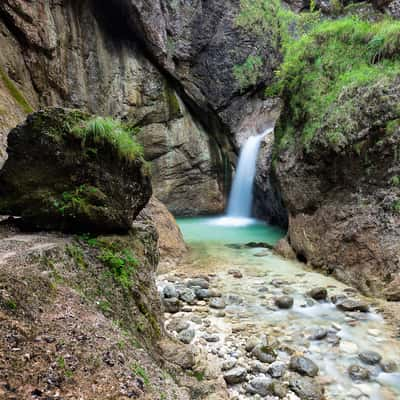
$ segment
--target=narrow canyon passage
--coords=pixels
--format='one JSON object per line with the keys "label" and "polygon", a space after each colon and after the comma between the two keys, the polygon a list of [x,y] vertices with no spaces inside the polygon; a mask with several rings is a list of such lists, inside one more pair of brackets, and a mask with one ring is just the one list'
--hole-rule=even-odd
{"label": "narrow canyon passage", "polygon": [[[286,260],[276,255],[266,246],[275,244],[283,234],[279,229],[256,222],[243,226],[224,226],[225,218],[191,218],[177,220],[190,247],[189,255],[174,269],[158,277],[158,285],[166,304],[171,291],[177,291],[182,306],[175,309],[167,303],[166,324],[167,329],[185,343],[191,343],[208,354],[208,364],[204,373],[206,378],[223,375],[228,385],[232,399],[258,398],[267,395],[280,395],[280,383],[285,387],[286,378],[284,374],[287,369],[295,370],[302,375],[316,376],[316,372],[308,373],[307,366],[293,367],[293,357],[301,355],[318,366],[319,374],[310,382],[307,377],[300,377],[298,382],[289,379],[289,391],[284,399],[292,399],[293,392],[301,397],[318,398],[318,389],[324,386],[326,399],[359,399],[392,400],[400,398],[400,373],[391,371],[392,364],[400,359],[400,346],[395,325],[383,318],[384,303],[361,296],[353,289],[328,276],[310,270],[302,263]],[[250,348],[253,340],[265,341],[266,348],[271,349],[270,359]],[[344,296],[362,309],[368,305],[369,312],[354,311],[343,302]],[[268,389],[272,375],[275,393]]]}

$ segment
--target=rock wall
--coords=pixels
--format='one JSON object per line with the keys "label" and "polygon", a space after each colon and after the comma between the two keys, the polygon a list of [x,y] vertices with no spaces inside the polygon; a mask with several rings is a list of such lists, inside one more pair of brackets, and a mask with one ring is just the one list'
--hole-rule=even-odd
{"label": "rock wall", "polygon": [[[179,99],[173,87],[173,80],[167,79],[149,59],[125,22],[125,16],[105,2],[66,0],[62,1],[40,0],[33,2],[25,0],[6,0],[0,4],[0,109],[0,159],[4,161],[6,136],[9,130],[24,119],[26,114],[41,107],[58,105],[84,109],[94,113],[120,117],[141,128],[148,154],[154,165],[155,192],[175,213],[191,213],[220,212],[224,207],[224,174],[221,149],[223,140],[216,142],[195,119]],[[159,148],[162,139],[163,151]]]}
{"label": "rock wall", "polygon": [[[399,78],[392,80],[382,80],[368,86],[355,86],[344,93],[332,108],[338,111],[332,115],[327,110],[323,125],[317,132],[308,150],[304,149],[300,141],[279,152],[275,165],[284,201],[289,213],[289,240],[299,258],[357,287],[368,295],[382,295],[391,300],[399,300],[400,252],[400,167],[399,159],[400,136],[398,104],[400,91]],[[341,142],[329,142],[329,133],[337,131],[339,126],[344,136]]]}

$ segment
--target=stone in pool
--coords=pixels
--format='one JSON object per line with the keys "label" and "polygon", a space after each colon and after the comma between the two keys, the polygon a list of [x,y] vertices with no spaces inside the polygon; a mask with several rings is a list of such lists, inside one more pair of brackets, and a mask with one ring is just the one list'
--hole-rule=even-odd
{"label": "stone in pool", "polygon": [[172,285],[168,284],[170,285],[166,285],[163,290],[163,296],[166,298],[174,298],[178,297],[177,291],[174,285]]}
{"label": "stone in pool", "polygon": [[199,287],[203,289],[208,289],[209,287],[209,283],[206,279],[202,278],[193,278],[195,279],[191,279],[186,283],[187,287]]}
{"label": "stone in pool", "polygon": [[247,373],[246,369],[241,367],[237,367],[225,372],[224,377],[225,380],[227,384],[237,384],[246,381]]}
{"label": "stone in pool", "polygon": [[327,298],[327,289],[322,287],[317,287],[312,289],[308,292],[308,295],[315,300],[319,301],[320,300],[326,300]]}
{"label": "stone in pool", "polygon": [[299,397],[303,400],[323,400],[324,398],[323,388],[320,385],[310,378],[298,376],[292,376],[289,381],[289,386],[292,391]]}
{"label": "stone in pool", "polygon": [[164,298],[163,301],[164,308],[166,312],[171,313],[175,313],[179,312],[180,308],[180,303],[179,299],[175,298]]}
{"label": "stone in pool", "polygon": [[336,307],[340,310],[353,312],[351,311],[368,312],[369,310],[369,305],[360,301],[348,299],[343,299],[345,300],[338,301],[336,305]]}
{"label": "stone in pool", "polygon": [[191,305],[194,305],[196,302],[196,296],[193,290],[189,288],[183,288],[179,293],[179,299]]}
{"label": "stone in pool", "polygon": [[314,376],[318,375],[319,369],[317,365],[311,360],[305,357],[301,356],[295,356],[291,358],[289,367],[292,370],[299,373],[299,374],[304,375],[311,377],[316,377]]}
{"label": "stone in pool", "polygon": [[191,343],[195,336],[195,332],[194,329],[189,329],[191,328],[181,331],[178,337],[181,342],[187,344]]}
{"label": "stone in pool", "polygon": [[321,340],[327,337],[328,333],[328,330],[324,328],[318,328],[314,330],[309,337],[310,340]]}
{"label": "stone in pool", "polygon": [[365,368],[358,365],[351,365],[348,369],[348,373],[352,380],[357,381],[362,381],[369,380],[371,375],[369,370]]}
{"label": "stone in pool", "polygon": [[275,299],[275,305],[281,309],[289,309],[293,306],[294,302],[294,299],[290,296],[281,296]]}
{"label": "stone in pool", "polygon": [[378,353],[374,351],[364,351],[359,354],[359,358],[365,363],[370,365],[374,365],[379,363],[382,359],[382,356]]}
{"label": "stone in pool", "polygon": [[277,355],[274,349],[270,346],[264,345],[265,344],[260,344],[256,346],[255,347],[251,353],[255,358],[262,362],[267,363],[271,363],[275,361],[277,357]]}

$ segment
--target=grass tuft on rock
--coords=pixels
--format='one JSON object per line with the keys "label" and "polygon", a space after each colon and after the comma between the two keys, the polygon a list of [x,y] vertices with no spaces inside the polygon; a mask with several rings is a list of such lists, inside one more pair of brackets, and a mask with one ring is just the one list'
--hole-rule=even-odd
{"label": "grass tuft on rock", "polygon": [[99,144],[105,146],[109,145],[113,148],[120,158],[128,161],[132,161],[138,158],[143,158],[143,147],[134,139],[133,131],[119,120],[108,117],[94,117],[75,126],[71,131],[71,133],[82,140],[82,145],[86,147],[87,144]]}

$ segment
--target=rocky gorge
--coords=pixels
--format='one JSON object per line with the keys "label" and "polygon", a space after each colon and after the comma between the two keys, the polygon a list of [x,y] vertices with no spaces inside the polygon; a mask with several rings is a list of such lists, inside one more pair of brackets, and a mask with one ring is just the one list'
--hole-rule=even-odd
{"label": "rocky gorge", "polygon": [[[396,0],[384,2],[282,2],[271,0],[172,1],[4,0],[0,5],[0,308],[2,342],[0,350],[0,395],[7,399],[55,398],[112,399],[134,398],[153,399],[368,399],[391,400],[399,397],[398,354],[398,306],[400,299],[400,215],[399,6]],[[266,131],[258,157],[254,188],[253,215],[265,222],[247,221],[245,227],[229,217],[209,218],[224,213],[241,150],[249,138]]]}

